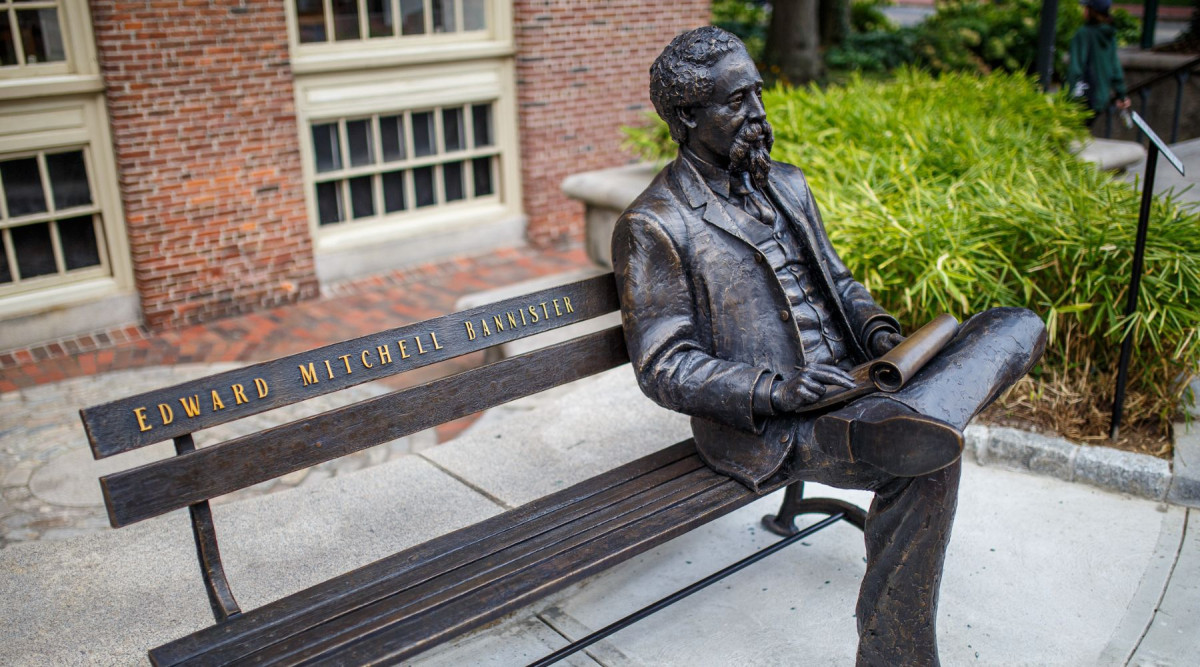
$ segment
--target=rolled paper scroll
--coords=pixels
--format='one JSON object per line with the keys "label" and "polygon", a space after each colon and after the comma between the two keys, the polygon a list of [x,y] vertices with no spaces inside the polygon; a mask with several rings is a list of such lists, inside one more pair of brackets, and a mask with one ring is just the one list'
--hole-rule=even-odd
{"label": "rolled paper scroll", "polygon": [[876,391],[888,393],[898,391],[954,337],[960,324],[952,315],[943,314],[936,317],[881,357],[856,367],[849,372],[855,382],[855,387],[828,386],[825,395],[816,402],[799,407],[796,412],[807,412],[824,409]]}

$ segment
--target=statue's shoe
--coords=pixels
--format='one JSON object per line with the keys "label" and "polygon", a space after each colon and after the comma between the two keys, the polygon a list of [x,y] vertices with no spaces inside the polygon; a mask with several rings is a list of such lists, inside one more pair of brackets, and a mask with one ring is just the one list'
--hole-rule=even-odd
{"label": "statue's shoe", "polygon": [[960,458],[964,444],[963,435],[957,428],[943,421],[920,414],[894,401],[884,401],[873,406],[857,418],[831,413],[819,417],[814,424],[814,436],[819,446],[834,456],[867,463],[896,476],[913,477],[934,472],[952,464]]}

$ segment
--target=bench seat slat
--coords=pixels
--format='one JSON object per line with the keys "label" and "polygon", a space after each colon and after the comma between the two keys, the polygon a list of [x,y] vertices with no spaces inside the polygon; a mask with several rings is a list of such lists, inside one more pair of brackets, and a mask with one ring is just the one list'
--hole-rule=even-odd
{"label": "bench seat slat", "polygon": [[651,514],[636,522],[565,551],[473,594],[457,597],[436,608],[436,613],[420,614],[381,628],[369,635],[358,635],[332,651],[315,655],[301,664],[394,664],[472,628],[476,628],[524,605],[650,549],[713,519],[755,500],[758,496],[733,480],[726,480],[664,511]]}
{"label": "bench seat slat", "polygon": [[370,399],[304,419],[160,461],[99,478],[112,526],[121,527],[385,442],[528,395],[612,368],[629,361],[620,327],[613,328],[411,388]]}
{"label": "bench seat slat", "polygon": [[509,564],[531,555],[544,554],[597,525],[663,502],[661,498],[681,491],[690,492],[690,476],[707,471],[697,457],[693,456],[641,476],[629,482],[534,520],[518,524],[514,529],[475,543],[450,558],[437,558],[411,570],[406,576],[379,583],[299,616],[282,627],[273,628],[206,654],[204,660],[224,664],[253,650],[288,641],[289,637],[308,631],[334,618],[360,625],[362,621],[351,621],[347,619],[371,619],[377,614],[373,610],[380,604],[395,596],[402,596],[407,606],[429,607],[438,604],[438,597],[455,588],[484,586],[513,568]]}
{"label": "bench seat slat", "polygon": [[[325,394],[383,378],[610,313],[619,307],[612,273],[599,276],[327,346],[80,410],[80,414],[94,457],[100,459]],[[179,399],[194,396],[202,403],[208,400],[212,390],[221,390],[228,402],[232,385],[241,385],[244,392],[254,393],[256,377],[269,387],[264,397],[230,403],[221,410],[197,412],[194,417],[180,414],[170,424],[154,423],[154,416],[144,417],[149,429],[143,429],[136,412],[140,408],[152,416],[161,401],[182,412]],[[392,363],[377,363],[352,373],[330,372],[326,378],[321,364],[327,360],[336,368],[343,356],[354,359],[388,345]],[[522,312],[533,306],[538,313],[520,316],[521,325],[492,330],[490,335],[483,335],[480,321]],[[311,364],[322,374],[317,383],[302,384],[299,367]],[[405,340],[412,353],[403,359],[398,347],[400,340]],[[416,353],[415,337],[423,337],[425,352]],[[478,333],[469,333],[463,323],[473,321]],[[439,348],[432,348],[431,331],[439,339]],[[572,312],[566,312],[563,297],[570,299]],[[544,312],[540,307],[542,303],[550,304]]]}
{"label": "bench seat slat", "polygon": [[[464,567],[382,599],[375,603],[331,620],[318,627],[267,648],[263,653],[285,664],[330,651],[335,651],[350,638],[374,632],[400,621],[428,615],[455,599],[484,595],[499,582],[533,569],[557,556],[621,531],[636,523],[728,482],[728,478],[714,473],[706,467],[699,467],[686,474],[613,504],[596,512],[522,542],[491,553],[482,553],[477,560]],[[246,664],[261,663],[259,655],[253,655]]]}
{"label": "bench seat slat", "polygon": [[380,588],[393,591],[470,562],[475,550],[495,547],[524,537],[547,521],[560,522],[576,513],[590,511],[595,505],[611,502],[612,493],[625,493],[624,488],[639,490],[658,483],[655,473],[685,461],[698,466],[693,442],[684,441],[512,510],[413,547],[244,614],[233,621],[204,629],[151,651],[155,664],[169,665],[178,664],[201,653],[203,649],[243,642],[252,649],[265,645],[255,636],[279,633],[276,629],[283,626],[307,627],[312,616],[330,617],[378,599]]}

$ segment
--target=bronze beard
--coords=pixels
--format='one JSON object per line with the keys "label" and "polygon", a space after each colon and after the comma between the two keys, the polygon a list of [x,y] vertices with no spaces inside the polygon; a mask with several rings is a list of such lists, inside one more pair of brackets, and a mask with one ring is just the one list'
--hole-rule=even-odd
{"label": "bronze beard", "polygon": [[761,191],[765,191],[771,165],[770,152],[773,145],[773,132],[769,123],[764,120],[760,122],[746,122],[738,132],[730,148],[730,169],[735,178],[740,178],[740,173],[749,173],[753,184]]}

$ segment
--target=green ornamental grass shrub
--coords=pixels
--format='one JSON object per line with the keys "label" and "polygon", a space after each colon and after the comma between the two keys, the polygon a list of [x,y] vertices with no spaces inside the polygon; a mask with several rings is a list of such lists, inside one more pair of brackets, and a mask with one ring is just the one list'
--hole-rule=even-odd
{"label": "green ornamental grass shrub", "polygon": [[[1051,333],[1043,362],[1012,403],[1039,406],[1066,435],[1087,439],[1104,436],[1120,340],[1127,327],[1134,327],[1136,341],[1125,422],[1165,432],[1178,405],[1179,379],[1195,370],[1200,352],[1196,334],[1200,318],[1200,217],[1196,209],[1160,197],[1154,204],[1138,315],[1123,317],[1139,203],[1137,191],[1071,156],[1069,142],[1083,138],[1082,111],[1062,96],[1045,96],[1025,75],[997,73],[984,77],[949,72],[936,78],[919,70],[901,69],[890,83],[871,82],[855,77],[847,85],[825,89],[776,87],[763,95],[776,134],[773,158],[801,166],[809,179],[834,244],[856,277],[910,330],[944,311],[960,318],[993,306],[1027,306],[1043,316]],[[675,153],[660,120],[650,127],[628,130],[629,145],[643,156],[662,159]]]}

